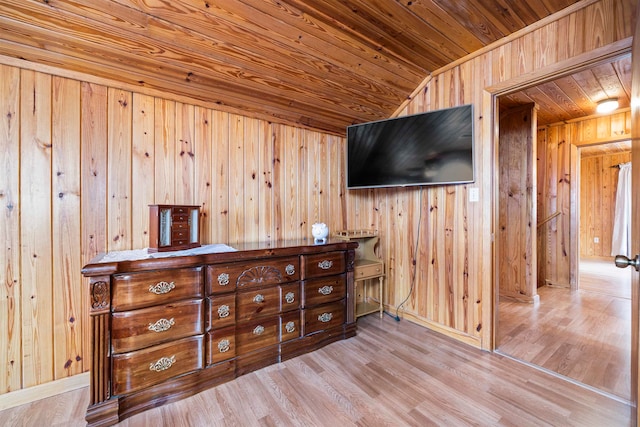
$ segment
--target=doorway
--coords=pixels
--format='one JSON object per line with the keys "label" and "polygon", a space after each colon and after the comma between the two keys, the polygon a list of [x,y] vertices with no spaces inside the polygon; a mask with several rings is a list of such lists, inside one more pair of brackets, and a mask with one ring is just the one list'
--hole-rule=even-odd
{"label": "doorway", "polygon": [[[571,227],[580,231],[576,279],[569,280],[567,273],[564,281],[552,276],[544,277],[544,267],[534,269],[543,273],[535,290],[536,298],[528,302],[512,298],[497,298],[496,349],[500,353],[598,391],[625,402],[631,402],[631,272],[615,268],[611,254],[611,234],[617,179],[617,165],[630,159],[630,144],[614,143],[608,148],[601,146],[572,150],[578,157],[573,159],[572,176],[580,177],[577,183],[579,203],[570,203],[575,211],[581,205],[582,216],[579,221],[580,227]],[[554,236],[563,228],[554,223],[563,216],[552,214],[549,221],[545,218],[537,226],[554,227],[553,230],[541,230],[542,244],[546,244],[547,236]],[[568,227],[569,212],[558,206],[558,214],[567,216],[564,226]],[[568,272],[569,264],[561,268]],[[539,213],[538,219],[546,216]]]}

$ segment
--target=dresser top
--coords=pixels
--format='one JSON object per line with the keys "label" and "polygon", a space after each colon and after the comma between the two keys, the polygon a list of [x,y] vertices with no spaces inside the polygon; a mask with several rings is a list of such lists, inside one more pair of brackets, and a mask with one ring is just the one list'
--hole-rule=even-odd
{"label": "dresser top", "polygon": [[149,253],[146,248],[102,253],[91,260],[82,270],[83,275],[88,277],[102,275],[107,275],[122,272],[142,271],[156,269],[191,267],[206,264],[212,264],[275,256],[283,256],[318,253],[332,251],[354,249],[359,245],[355,242],[350,242],[339,239],[330,239],[325,243],[316,243],[311,239],[299,239],[295,240],[284,240],[269,242],[248,242],[236,244],[233,247],[225,244],[210,244],[191,249],[177,251]]}

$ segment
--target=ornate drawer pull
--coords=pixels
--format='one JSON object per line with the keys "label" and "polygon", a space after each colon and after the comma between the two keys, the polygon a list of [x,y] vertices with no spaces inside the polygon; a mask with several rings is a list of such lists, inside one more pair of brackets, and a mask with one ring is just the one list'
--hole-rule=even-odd
{"label": "ornate drawer pull", "polygon": [[254,328],[253,333],[255,335],[260,335],[264,333],[265,329],[262,325],[259,325]]}
{"label": "ornate drawer pull", "polygon": [[318,290],[319,293],[326,296],[327,295],[331,294],[333,291],[333,286],[331,286],[327,285],[320,288]]}
{"label": "ornate drawer pull", "polygon": [[230,341],[227,339],[222,339],[218,344],[218,349],[221,354],[230,350]]}
{"label": "ornate drawer pull", "polygon": [[164,318],[162,318],[153,323],[149,323],[148,328],[148,330],[152,331],[157,332],[157,333],[166,331],[170,329],[175,323],[174,318],[172,318],[168,320]]}
{"label": "ornate drawer pull", "polygon": [[230,307],[227,305],[220,305],[217,310],[219,318],[225,318],[229,316],[230,314]]}
{"label": "ornate drawer pull", "polygon": [[174,289],[175,289],[175,284],[176,283],[172,282],[161,281],[154,285],[150,285],[149,288],[149,292],[150,292],[157,295],[165,294],[169,292]]}
{"label": "ornate drawer pull", "polygon": [[293,333],[295,330],[295,323],[292,321],[290,321],[286,323],[285,328],[286,332],[289,333]]}
{"label": "ornate drawer pull", "polygon": [[285,296],[285,302],[289,304],[294,303],[295,299],[295,293],[293,292],[288,292]]}
{"label": "ornate drawer pull", "polygon": [[324,260],[318,263],[318,267],[324,270],[326,270],[330,269],[333,265],[333,261],[328,260]]}
{"label": "ornate drawer pull", "polygon": [[229,284],[229,274],[225,273],[222,273],[218,275],[217,279],[220,286],[225,286]]}
{"label": "ornate drawer pull", "polygon": [[174,355],[170,357],[163,357],[154,363],[150,363],[149,369],[152,371],[159,372],[169,369],[175,362],[175,355]]}
{"label": "ornate drawer pull", "polygon": [[285,270],[286,274],[291,276],[291,275],[295,274],[295,266],[291,264],[288,264],[285,268]]}
{"label": "ornate drawer pull", "polygon": [[264,302],[265,299],[263,295],[262,294],[258,294],[254,296],[253,301],[253,302],[257,303],[261,303]]}
{"label": "ornate drawer pull", "polygon": [[331,321],[332,317],[332,313],[324,313],[318,316],[318,320],[324,323]]}

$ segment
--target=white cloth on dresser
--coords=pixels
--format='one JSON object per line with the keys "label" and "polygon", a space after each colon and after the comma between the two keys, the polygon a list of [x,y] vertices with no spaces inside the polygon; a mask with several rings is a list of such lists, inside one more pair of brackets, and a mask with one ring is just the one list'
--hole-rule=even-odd
{"label": "white cloth on dresser", "polygon": [[176,251],[158,252],[148,252],[148,248],[129,250],[108,252],[97,262],[101,263],[127,261],[181,256],[198,255],[228,252],[233,252],[238,250],[224,244],[211,244],[189,249]]}

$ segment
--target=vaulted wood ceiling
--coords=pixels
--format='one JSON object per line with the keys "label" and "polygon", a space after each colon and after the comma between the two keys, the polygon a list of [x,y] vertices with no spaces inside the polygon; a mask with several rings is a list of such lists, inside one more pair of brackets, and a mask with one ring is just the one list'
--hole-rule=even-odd
{"label": "vaulted wood ceiling", "polygon": [[[217,105],[227,110],[344,135],[346,125],[389,117],[431,72],[570,5],[579,0],[506,1],[502,0],[335,0],[1,0],[0,5],[0,54],[186,96]],[[585,82],[590,83],[613,72],[622,79],[629,71],[625,61],[565,80],[530,90],[504,101],[515,102],[528,97],[557,110],[548,114],[565,116],[591,111],[586,101],[599,98],[585,92]],[[622,82],[623,92],[628,93],[628,85]]]}

